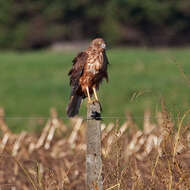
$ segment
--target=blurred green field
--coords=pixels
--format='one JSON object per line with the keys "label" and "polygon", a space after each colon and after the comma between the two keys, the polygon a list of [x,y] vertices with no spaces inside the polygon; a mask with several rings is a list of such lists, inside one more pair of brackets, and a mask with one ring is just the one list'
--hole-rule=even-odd
{"label": "blurred green field", "polygon": [[[125,115],[126,110],[132,112],[136,120],[142,119],[144,110],[148,108],[154,113],[160,110],[160,102],[163,97],[170,111],[176,116],[178,112],[182,113],[190,107],[190,91],[188,78],[190,75],[190,53],[189,49],[163,49],[159,50],[143,49],[123,49],[114,49],[107,52],[110,63],[109,70],[109,76],[110,80],[107,85],[105,81],[100,88],[99,95],[103,109],[102,115],[105,121],[114,117],[113,121],[117,118],[122,119]],[[19,129],[24,127],[21,123],[17,122],[16,118],[27,119],[24,117],[49,117],[49,108],[54,107],[58,110],[60,117],[66,117],[65,109],[68,101],[70,90],[67,74],[72,64],[72,60],[76,53],[43,51],[35,52],[20,53],[16,52],[0,52],[0,106],[5,108],[7,118],[7,122]],[[80,115],[85,116],[85,107],[86,103],[84,101],[80,111]],[[185,76],[182,71],[184,69]]]}

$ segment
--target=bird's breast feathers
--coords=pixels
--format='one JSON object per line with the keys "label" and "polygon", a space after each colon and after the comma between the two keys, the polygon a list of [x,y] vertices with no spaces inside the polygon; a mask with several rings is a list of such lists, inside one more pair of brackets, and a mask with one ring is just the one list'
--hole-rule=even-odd
{"label": "bird's breast feathers", "polygon": [[99,72],[101,69],[103,65],[103,54],[101,53],[95,56],[93,55],[89,55],[87,62],[87,72],[89,72],[95,75],[95,74],[99,73]]}

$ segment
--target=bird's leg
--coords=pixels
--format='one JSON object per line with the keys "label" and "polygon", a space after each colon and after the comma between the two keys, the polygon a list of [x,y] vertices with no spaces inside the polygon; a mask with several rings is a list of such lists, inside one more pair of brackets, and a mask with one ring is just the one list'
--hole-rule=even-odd
{"label": "bird's leg", "polygon": [[86,90],[88,98],[88,103],[91,103],[92,101],[90,95],[88,86],[87,85]]}
{"label": "bird's leg", "polygon": [[102,107],[99,101],[96,91],[96,87],[94,85],[93,88],[92,88],[94,93],[95,99],[95,101],[99,103],[100,109],[100,111],[102,111]]}
{"label": "bird's leg", "polygon": [[93,87],[93,90],[96,102],[97,101],[99,101],[98,98],[96,91],[96,89],[97,88]]}

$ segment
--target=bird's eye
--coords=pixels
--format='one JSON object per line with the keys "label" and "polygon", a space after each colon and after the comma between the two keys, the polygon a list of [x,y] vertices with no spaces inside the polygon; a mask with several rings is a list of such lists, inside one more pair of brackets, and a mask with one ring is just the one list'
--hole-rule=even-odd
{"label": "bird's eye", "polygon": [[101,46],[101,48],[105,49],[106,48],[106,44],[104,43],[102,43]]}

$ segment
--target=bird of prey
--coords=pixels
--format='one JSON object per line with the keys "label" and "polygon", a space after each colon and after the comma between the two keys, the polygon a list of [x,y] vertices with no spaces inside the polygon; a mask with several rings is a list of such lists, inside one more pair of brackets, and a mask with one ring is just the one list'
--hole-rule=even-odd
{"label": "bird of prey", "polygon": [[94,93],[95,101],[99,102],[96,91],[97,90],[99,89],[99,85],[102,81],[105,78],[108,83],[107,65],[109,64],[108,59],[106,55],[105,48],[106,50],[106,45],[105,41],[101,38],[95,38],[90,44],[90,45],[86,51],[81,52],[74,58],[72,67],[68,74],[70,78],[70,85],[72,89],[71,92],[70,99],[69,103],[67,107],[67,113],[68,117],[73,117],[78,114],[80,106],[82,99],[88,97],[88,102],[91,103],[93,102],[91,98],[91,97]]}

